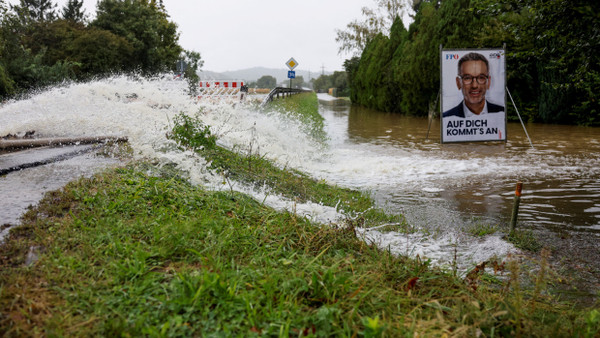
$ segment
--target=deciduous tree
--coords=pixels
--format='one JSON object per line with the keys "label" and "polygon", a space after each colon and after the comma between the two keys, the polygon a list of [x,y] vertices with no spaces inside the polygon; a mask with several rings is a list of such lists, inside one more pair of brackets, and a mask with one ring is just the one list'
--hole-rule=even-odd
{"label": "deciduous tree", "polygon": [[277,81],[275,77],[267,75],[261,77],[257,80],[256,84],[258,88],[272,88],[276,87],[277,83]]}
{"label": "deciduous tree", "polygon": [[184,50],[180,58],[185,64],[187,66],[184,72],[184,76],[188,83],[188,87],[190,95],[196,95],[198,91],[198,84],[200,79],[198,73],[204,63],[199,52],[187,50]]}
{"label": "deciduous tree", "polygon": [[92,22],[92,26],[109,31],[128,40],[133,48],[133,65],[145,73],[154,73],[171,69],[183,51],[178,44],[179,35],[177,31],[177,25],[169,20],[165,9],[161,2],[142,0],[101,0],[98,4],[96,19]]}
{"label": "deciduous tree", "polygon": [[336,41],[340,46],[338,50],[339,54],[350,54],[353,56],[357,56],[361,54],[368,42],[372,40],[377,34],[381,33],[387,35],[396,17],[401,17],[405,10],[406,0],[376,0],[377,7],[374,9],[367,7],[362,7],[362,13],[364,17],[364,21],[355,20],[346,25],[346,30],[336,30]]}
{"label": "deciduous tree", "polygon": [[123,37],[116,35],[109,31],[91,27],[83,31],[69,44],[68,51],[70,58],[78,62],[79,66],[77,70],[79,77],[85,78],[91,76],[100,75],[104,75],[132,68],[134,65],[132,62],[133,48],[129,41]]}

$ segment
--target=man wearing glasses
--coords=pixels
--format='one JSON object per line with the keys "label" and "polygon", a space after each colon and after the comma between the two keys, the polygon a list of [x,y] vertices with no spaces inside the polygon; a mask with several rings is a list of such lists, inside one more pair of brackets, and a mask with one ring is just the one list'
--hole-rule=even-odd
{"label": "man wearing glasses", "polygon": [[461,90],[463,95],[463,101],[453,108],[443,113],[443,117],[457,116],[462,118],[475,116],[479,116],[490,113],[504,112],[504,107],[490,102],[485,99],[485,95],[490,86],[491,77],[489,75],[489,64],[487,59],[482,54],[472,52],[463,56],[458,63],[458,75],[456,78],[456,84],[459,90]]}

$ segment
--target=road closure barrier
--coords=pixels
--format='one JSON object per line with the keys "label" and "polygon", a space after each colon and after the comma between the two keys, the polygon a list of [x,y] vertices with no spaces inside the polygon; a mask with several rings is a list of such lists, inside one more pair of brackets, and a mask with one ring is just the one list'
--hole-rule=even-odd
{"label": "road closure barrier", "polygon": [[217,80],[212,80],[210,81],[200,81],[198,85],[198,99],[209,98],[235,98],[244,99],[248,91],[245,85],[244,81],[236,80],[229,81]]}

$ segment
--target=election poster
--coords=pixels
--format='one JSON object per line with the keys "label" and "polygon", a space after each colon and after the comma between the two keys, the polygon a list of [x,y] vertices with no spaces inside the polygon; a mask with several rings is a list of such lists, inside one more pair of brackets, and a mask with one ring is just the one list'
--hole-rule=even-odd
{"label": "election poster", "polygon": [[453,142],[496,141],[506,141],[505,62],[505,51],[501,49],[480,49],[476,50],[441,50],[441,139],[442,143]]}

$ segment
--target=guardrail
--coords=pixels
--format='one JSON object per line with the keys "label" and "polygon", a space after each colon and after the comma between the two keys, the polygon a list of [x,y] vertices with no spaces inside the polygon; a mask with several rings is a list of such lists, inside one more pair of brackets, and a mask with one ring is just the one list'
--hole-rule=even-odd
{"label": "guardrail", "polygon": [[280,96],[285,97],[304,92],[311,92],[312,90],[294,88],[280,87],[276,87],[268,94],[262,102],[260,106],[262,107],[276,98],[279,98]]}

